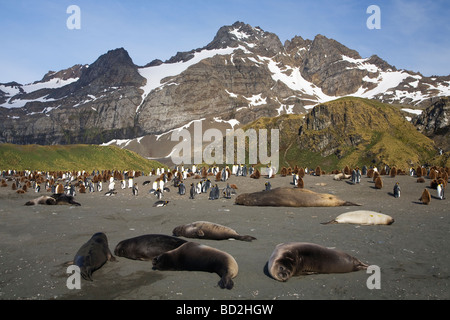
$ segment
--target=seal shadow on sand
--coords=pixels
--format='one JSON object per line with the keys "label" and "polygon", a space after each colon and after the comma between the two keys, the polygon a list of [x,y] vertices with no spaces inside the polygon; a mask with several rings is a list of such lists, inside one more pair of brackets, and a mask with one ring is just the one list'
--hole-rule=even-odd
{"label": "seal shadow on sand", "polygon": [[263,269],[263,273],[270,278],[274,280],[276,280],[270,275],[268,267],[269,263],[269,261],[267,261],[264,266]]}
{"label": "seal shadow on sand", "polygon": [[[136,289],[144,286],[148,286],[165,278],[166,277],[163,273],[150,272],[143,270],[138,270],[132,271],[128,276],[121,276],[115,269],[119,266],[111,265],[109,266],[105,264],[104,266],[96,271],[97,278],[93,281],[87,281],[81,277],[81,289],[67,289],[67,293],[61,295],[57,299],[67,300],[76,299],[88,299],[95,300],[100,298],[103,300],[111,300],[129,296]],[[66,287],[66,281],[71,274],[66,273],[67,264],[64,263],[57,266],[58,270],[52,273],[52,277],[61,279],[61,283],[59,285]],[[144,264],[149,262],[142,261],[143,265]]]}

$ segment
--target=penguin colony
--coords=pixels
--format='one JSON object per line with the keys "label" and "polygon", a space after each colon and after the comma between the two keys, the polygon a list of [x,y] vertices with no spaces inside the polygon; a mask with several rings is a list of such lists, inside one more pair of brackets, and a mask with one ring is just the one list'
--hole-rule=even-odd
{"label": "penguin colony", "polygon": [[[170,205],[170,201],[162,200],[167,192],[176,192],[178,196],[195,200],[198,195],[206,193],[209,200],[230,199],[237,194],[238,186],[230,185],[227,181],[231,175],[249,177],[253,179],[266,178],[262,190],[270,191],[272,187],[270,181],[274,176],[274,169],[269,167],[265,175],[255,168],[235,164],[231,169],[227,165],[221,170],[216,166],[198,169],[195,165],[186,170],[178,167],[171,171],[159,168],[149,173],[147,177],[155,177],[153,181],[145,180],[142,185],[149,186],[149,190],[144,193],[139,193],[139,185],[133,180],[145,174],[138,171],[94,171],[90,173],[83,171],[62,172],[14,171],[15,170],[1,171],[0,187],[9,188],[18,193],[35,192],[36,194],[51,193],[51,196],[41,196],[26,203],[26,205],[47,204],[45,205],[64,204],[80,206],[82,205],[74,200],[78,193],[96,192],[108,196],[117,195],[116,184],[122,189],[130,189],[130,194],[136,197],[147,194],[157,200],[152,206],[156,208]],[[432,199],[445,200],[444,192],[448,182],[450,169],[434,167],[428,168],[421,167],[411,168],[408,172],[386,166],[379,171],[375,168],[345,168],[340,171],[331,172],[335,181],[350,180],[349,184],[356,185],[360,183],[362,176],[373,179],[374,189],[381,189],[388,179],[382,180],[382,176],[388,176],[393,179],[398,175],[408,175],[417,177],[417,183],[424,183],[426,176],[430,182],[430,186],[424,189],[418,203],[429,205]],[[295,168],[281,168],[280,175],[284,177],[292,175],[292,188],[304,188],[303,177],[308,174],[318,176],[326,174],[319,166],[314,169],[302,168],[295,166]],[[391,195],[397,199],[402,196],[400,183],[394,182]],[[187,178],[193,178],[188,191],[186,189],[186,182]],[[429,190],[435,189],[436,196],[432,196]],[[227,183],[225,187],[220,188],[219,184]],[[107,190],[103,189],[103,184],[107,185]],[[385,224],[392,224],[393,220]]]}

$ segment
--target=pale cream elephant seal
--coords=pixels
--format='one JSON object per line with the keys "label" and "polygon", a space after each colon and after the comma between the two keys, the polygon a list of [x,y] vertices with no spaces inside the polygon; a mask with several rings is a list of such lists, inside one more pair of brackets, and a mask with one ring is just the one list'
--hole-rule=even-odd
{"label": "pale cream elephant seal", "polygon": [[390,216],[385,214],[379,213],[373,211],[361,210],[356,210],[358,211],[353,211],[341,214],[331,221],[322,223],[323,224],[351,224],[372,225],[391,225],[395,220]]}

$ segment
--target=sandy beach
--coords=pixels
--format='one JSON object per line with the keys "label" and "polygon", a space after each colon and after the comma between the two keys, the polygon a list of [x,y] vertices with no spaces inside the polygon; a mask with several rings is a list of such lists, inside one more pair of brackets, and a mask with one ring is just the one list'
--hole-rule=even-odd
{"label": "sandy beach", "polygon": [[[149,191],[151,184],[143,186],[145,180],[155,181],[155,177],[144,176],[135,179],[139,187],[139,196],[133,196],[131,189],[120,189],[120,183],[116,181],[117,196],[105,197],[103,192],[77,193],[76,199],[82,206],[24,206],[26,202],[48,192],[17,194],[11,187],[11,182],[0,190],[0,299],[14,300],[23,299],[66,299],[213,300],[309,300],[315,299],[336,300],[369,300],[450,299],[450,258],[448,250],[450,244],[449,201],[436,199],[436,190],[429,189],[432,196],[430,205],[422,205],[418,200],[423,190],[431,185],[429,179],[424,183],[416,183],[416,177],[404,176],[382,176],[384,186],[381,190],[375,189],[371,178],[363,177],[359,185],[352,185],[347,181],[333,181],[333,175],[305,176],[305,188],[316,192],[333,194],[344,200],[359,203],[360,207],[304,208],[274,207],[245,207],[234,204],[235,195],[230,199],[208,200],[208,194],[201,194],[192,200],[188,194],[181,196],[169,181],[166,185],[171,189],[162,198],[170,201],[167,207],[151,207],[157,199]],[[111,252],[121,240],[145,234],[171,234],[174,227],[200,220],[206,220],[233,228],[239,233],[253,236],[258,239],[253,241],[186,239],[208,245],[227,252],[235,258],[240,268],[232,290],[222,289],[218,286],[219,276],[215,273],[180,271],[153,271],[151,262],[135,261],[120,257],[114,262],[108,262],[93,274],[93,282],[81,280],[81,289],[70,289],[65,285],[69,276],[65,262],[72,260],[78,249],[96,232],[103,232],[107,235]],[[371,275],[363,271],[341,274],[318,274],[295,277],[284,283],[272,279],[265,270],[269,257],[277,244],[290,241],[310,242],[347,252],[365,263],[378,266],[381,270],[380,289],[369,289],[366,282]],[[366,226],[345,224],[321,225],[342,213],[355,210],[371,210],[390,215],[396,220],[392,225]],[[256,179],[232,176],[228,182],[238,185],[237,194],[263,190],[267,178]],[[292,176],[278,176],[270,180],[272,187],[291,187]],[[395,199],[391,194],[395,182],[400,182],[402,190],[401,198]],[[187,178],[186,185],[198,180]],[[218,182],[220,188],[226,187],[226,182]]]}

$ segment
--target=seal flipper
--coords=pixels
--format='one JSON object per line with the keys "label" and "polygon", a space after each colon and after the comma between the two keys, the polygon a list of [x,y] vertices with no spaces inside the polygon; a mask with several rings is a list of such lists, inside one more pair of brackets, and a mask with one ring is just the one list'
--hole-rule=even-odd
{"label": "seal flipper", "polygon": [[76,256],[73,262],[73,264],[78,266],[80,269],[80,273],[82,277],[86,280],[93,281],[92,276],[92,272],[93,270],[89,267],[90,261],[90,257],[88,256]]}
{"label": "seal flipper", "polygon": [[327,222],[323,222],[321,223],[322,225],[333,224],[338,224],[338,222],[337,221],[333,219],[333,220]]}
{"label": "seal flipper", "polygon": [[201,238],[205,236],[204,232],[200,229],[199,228],[196,232],[197,236]]}
{"label": "seal flipper", "polygon": [[118,261],[110,252],[107,257],[107,260],[111,262],[116,262]]}
{"label": "seal flipper", "polygon": [[234,284],[234,283],[231,278],[228,274],[224,274],[221,279],[218,283],[218,285],[223,289],[227,288],[225,289],[231,290],[233,288]]}
{"label": "seal flipper", "polygon": [[341,206],[363,206],[359,204],[358,204],[348,201],[347,201]]}
{"label": "seal flipper", "polygon": [[80,273],[85,280],[93,281],[92,276],[92,268],[89,267],[87,268],[84,267],[80,269]]}
{"label": "seal flipper", "polygon": [[249,235],[241,235],[234,237],[238,240],[250,242],[253,240],[257,240],[256,238]]}
{"label": "seal flipper", "polygon": [[354,268],[356,271],[361,270],[367,270],[369,266],[369,265],[366,264],[355,258],[353,259],[355,259],[354,264]]}

